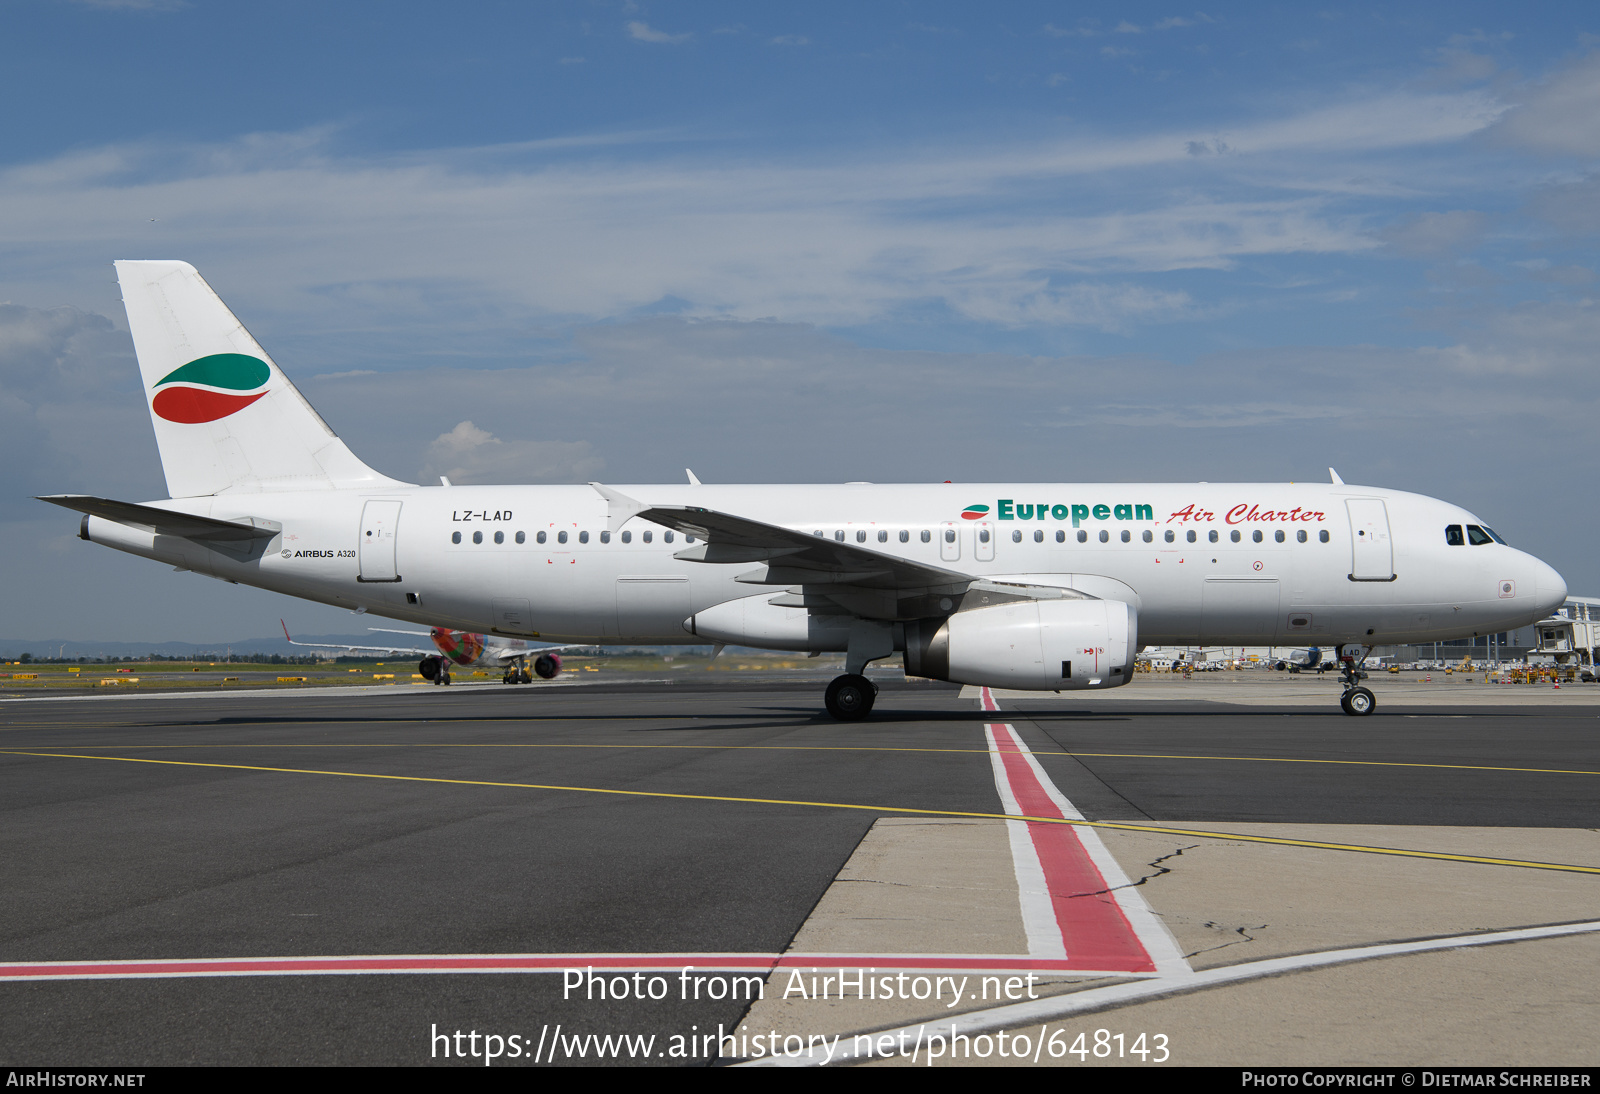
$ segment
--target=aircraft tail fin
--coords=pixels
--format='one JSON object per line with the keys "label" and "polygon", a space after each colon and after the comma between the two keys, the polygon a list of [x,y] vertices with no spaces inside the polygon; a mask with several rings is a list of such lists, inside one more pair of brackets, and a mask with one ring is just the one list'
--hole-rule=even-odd
{"label": "aircraft tail fin", "polygon": [[169,492],[174,498],[245,492],[403,486],[362,463],[327,425],[192,266],[182,261],[117,261],[116,268]]}

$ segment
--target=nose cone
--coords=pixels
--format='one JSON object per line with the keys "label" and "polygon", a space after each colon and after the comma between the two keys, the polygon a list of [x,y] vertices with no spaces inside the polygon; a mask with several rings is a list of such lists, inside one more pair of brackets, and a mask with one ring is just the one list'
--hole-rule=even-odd
{"label": "nose cone", "polygon": [[1563,605],[1567,597],[1567,586],[1560,574],[1547,564],[1530,556],[1535,587],[1535,599],[1542,618],[1550,616]]}

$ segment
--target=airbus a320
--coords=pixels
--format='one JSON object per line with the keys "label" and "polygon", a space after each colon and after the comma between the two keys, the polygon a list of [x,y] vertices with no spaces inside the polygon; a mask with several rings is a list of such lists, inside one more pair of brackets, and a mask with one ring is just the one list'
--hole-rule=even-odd
{"label": "airbus a320", "polygon": [[845,656],[845,671],[827,686],[824,705],[835,719],[856,720],[871,712],[878,688],[863,674],[870,663],[901,652],[907,675],[1039,692],[1116,688],[1129,683],[1140,645],[1337,646],[1345,712],[1368,715],[1376,699],[1361,683],[1360,656],[1374,644],[1423,643],[1503,631],[1544,619],[1566,599],[1564,579],[1541,560],[1509,546],[1472,512],[1428,496],[1341,483],[1233,484],[1058,483],[1054,484],[708,485],[420,486],[384,476],[353,455],[189,263],[125,260],[116,266],[170,498],[136,504],[77,494],[42,499],[82,512],[81,538],[191,571],[390,618],[507,638],[581,644],[729,644]]}

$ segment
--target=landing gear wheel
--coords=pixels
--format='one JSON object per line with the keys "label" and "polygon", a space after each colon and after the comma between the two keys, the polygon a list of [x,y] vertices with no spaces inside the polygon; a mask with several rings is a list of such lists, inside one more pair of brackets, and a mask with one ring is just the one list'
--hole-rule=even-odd
{"label": "landing gear wheel", "polygon": [[865,718],[872,709],[878,688],[863,676],[851,674],[836,677],[829,685],[825,695],[825,703],[828,713],[834,718],[841,721],[853,721]]}
{"label": "landing gear wheel", "polygon": [[531,673],[524,669],[519,674],[515,682],[521,684],[530,684],[533,678]]}
{"label": "landing gear wheel", "polygon": [[447,672],[441,672],[437,681],[440,684],[448,686],[452,683],[451,675]]}
{"label": "landing gear wheel", "polygon": [[1375,708],[1375,696],[1370,690],[1364,687],[1356,687],[1344,693],[1341,699],[1341,706],[1347,714],[1355,716],[1368,716]]}

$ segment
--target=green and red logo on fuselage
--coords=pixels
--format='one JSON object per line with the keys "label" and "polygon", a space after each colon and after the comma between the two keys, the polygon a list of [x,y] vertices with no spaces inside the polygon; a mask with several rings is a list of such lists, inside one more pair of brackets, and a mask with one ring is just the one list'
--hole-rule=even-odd
{"label": "green and red logo on fuselage", "polygon": [[155,386],[157,390],[152,400],[152,410],[162,419],[179,424],[197,424],[215,421],[242,410],[267,394],[266,384],[270,378],[270,368],[262,359],[244,354],[224,353],[205,356],[189,362],[163,377]]}
{"label": "green and red logo on fuselage", "polygon": [[968,520],[978,520],[988,515],[990,511],[990,506],[978,504],[969,506],[964,509],[961,514],[962,518]]}

